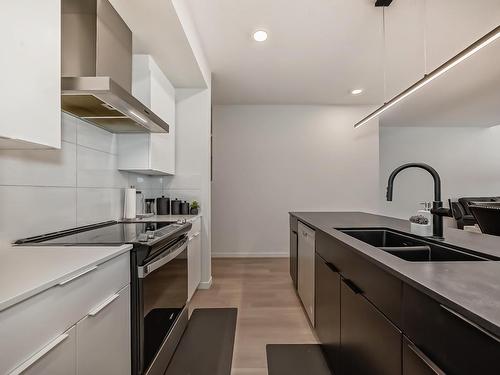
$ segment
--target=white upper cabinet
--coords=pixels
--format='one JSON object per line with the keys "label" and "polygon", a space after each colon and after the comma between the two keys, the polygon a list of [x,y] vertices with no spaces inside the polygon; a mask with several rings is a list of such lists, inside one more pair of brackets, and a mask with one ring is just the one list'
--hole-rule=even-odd
{"label": "white upper cabinet", "polygon": [[399,0],[393,2],[390,7],[385,9],[385,58],[386,80],[385,100],[389,100],[422,78],[425,73],[425,44],[424,42],[425,2],[421,0]]}
{"label": "white upper cabinet", "polygon": [[17,0],[15,1],[3,1],[0,16],[0,24],[2,51],[2,58],[0,58],[0,103],[2,114],[0,125],[0,148],[61,148],[60,76],[61,46],[61,0]]}
{"label": "white upper cabinet", "polygon": [[161,174],[175,175],[175,89],[154,61],[149,55],[133,55],[132,94],[144,104],[150,108],[160,117],[169,124],[169,134],[119,134],[119,169],[152,175]]}
{"label": "white upper cabinet", "polygon": [[473,1],[457,0],[428,0],[424,2],[426,8],[425,13],[426,57],[426,69],[428,73],[435,69],[496,27],[500,25],[500,0],[477,0]]}

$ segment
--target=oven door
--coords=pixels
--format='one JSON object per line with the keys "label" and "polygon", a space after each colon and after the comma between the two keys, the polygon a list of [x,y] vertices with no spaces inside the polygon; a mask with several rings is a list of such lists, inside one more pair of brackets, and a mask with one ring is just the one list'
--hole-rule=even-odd
{"label": "oven door", "polygon": [[188,239],[185,235],[183,238],[143,266],[138,267],[138,273],[141,305],[140,318],[140,352],[143,374],[163,374],[182,334],[187,323],[187,286],[188,280],[187,249]]}

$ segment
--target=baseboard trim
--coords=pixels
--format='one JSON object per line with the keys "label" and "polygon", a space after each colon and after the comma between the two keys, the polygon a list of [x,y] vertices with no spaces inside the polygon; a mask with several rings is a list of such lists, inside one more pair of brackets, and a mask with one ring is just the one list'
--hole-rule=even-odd
{"label": "baseboard trim", "polygon": [[280,258],[289,257],[289,251],[285,252],[261,252],[263,253],[257,252],[212,252],[212,258],[271,258],[269,257],[276,258]]}
{"label": "baseboard trim", "polygon": [[212,284],[212,275],[208,281],[204,281],[200,282],[197,289],[201,289],[203,290],[210,289],[210,288]]}

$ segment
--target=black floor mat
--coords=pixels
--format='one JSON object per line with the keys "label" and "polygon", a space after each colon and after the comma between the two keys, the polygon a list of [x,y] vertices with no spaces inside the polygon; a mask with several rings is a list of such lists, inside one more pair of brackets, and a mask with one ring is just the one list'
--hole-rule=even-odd
{"label": "black floor mat", "polygon": [[322,352],[320,345],[310,344],[268,344],[266,347],[268,370],[268,375],[331,375],[331,373]]}
{"label": "black floor mat", "polygon": [[187,327],[179,343],[165,374],[166,375],[231,375],[231,370],[237,315],[237,308],[215,308],[213,309],[197,309],[193,311]]}

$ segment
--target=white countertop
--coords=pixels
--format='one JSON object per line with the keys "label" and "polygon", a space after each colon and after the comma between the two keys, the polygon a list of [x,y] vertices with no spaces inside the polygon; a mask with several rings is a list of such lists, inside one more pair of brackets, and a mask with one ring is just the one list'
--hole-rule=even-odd
{"label": "white countertop", "polygon": [[132,249],[132,244],[113,247],[95,247],[61,246],[57,247],[47,246],[29,247],[23,246],[0,248],[0,311],[5,309],[30,297],[52,287],[71,275],[76,274],[90,267],[104,262]]}
{"label": "white countertop", "polygon": [[[194,221],[202,216],[203,215],[199,214],[197,215],[155,215],[150,217],[139,219],[134,219],[134,221],[155,222],[159,222],[176,221],[181,219],[185,219],[190,222]],[[128,221],[125,218],[124,221]]]}

